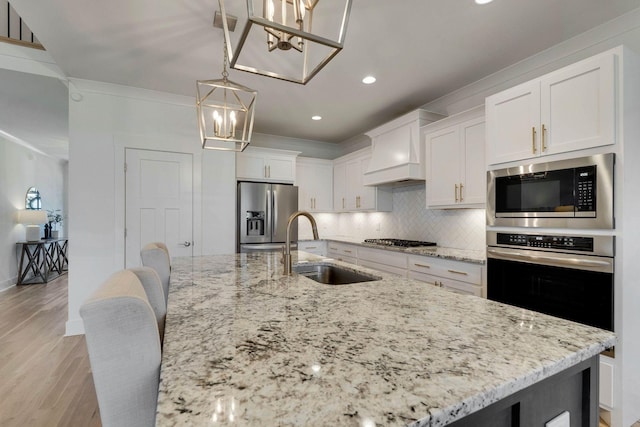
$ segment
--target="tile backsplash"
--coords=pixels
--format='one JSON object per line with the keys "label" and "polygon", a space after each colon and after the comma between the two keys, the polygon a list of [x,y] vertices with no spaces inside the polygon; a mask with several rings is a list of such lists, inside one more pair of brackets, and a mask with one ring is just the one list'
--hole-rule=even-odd
{"label": "tile backsplash", "polygon": [[[439,246],[459,249],[482,250],[486,247],[485,228],[485,209],[477,209],[426,210],[426,194],[424,184],[410,186],[393,189],[393,212],[353,213],[319,213],[314,215],[318,224],[320,237],[347,237],[359,240],[367,238],[396,238],[437,242]],[[308,221],[302,219],[299,223],[299,239],[312,239],[311,230]]]}

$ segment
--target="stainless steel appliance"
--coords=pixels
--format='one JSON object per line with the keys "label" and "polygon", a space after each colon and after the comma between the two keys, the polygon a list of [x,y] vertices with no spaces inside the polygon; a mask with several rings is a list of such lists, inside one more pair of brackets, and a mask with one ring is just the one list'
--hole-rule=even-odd
{"label": "stainless steel appliance", "polygon": [[[260,250],[281,250],[286,238],[287,221],[290,215],[298,210],[298,187],[286,184],[277,184],[250,182],[238,182],[237,191],[238,213],[237,236],[237,252],[246,252]],[[297,223],[293,223],[291,231],[292,242],[297,242],[298,238]]]}
{"label": "stainless steel appliance", "polygon": [[365,239],[363,242],[383,246],[409,247],[421,247],[428,246],[435,247],[437,243],[431,242],[399,239],[389,238],[382,239]]}
{"label": "stainless steel appliance", "polygon": [[488,231],[487,236],[487,298],[493,300],[613,331],[614,327],[614,236],[558,235]]}
{"label": "stainless steel appliance", "polygon": [[487,225],[492,226],[503,226],[596,229],[614,229],[613,200],[614,154],[610,153],[560,161],[526,165],[490,171],[488,173]]}

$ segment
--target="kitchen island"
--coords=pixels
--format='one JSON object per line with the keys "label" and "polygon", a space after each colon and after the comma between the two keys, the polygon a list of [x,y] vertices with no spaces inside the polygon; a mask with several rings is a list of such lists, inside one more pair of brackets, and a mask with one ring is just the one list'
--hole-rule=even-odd
{"label": "kitchen island", "polygon": [[[613,333],[475,297],[456,295],[431,285],[337,262],[346,268],[355,268],[381,278],[377,281],[337,286],[323,285],[299,275],[283,276],[279,253],[253,253],[174,259],[165,332],[157,417],[157,426],[189,425],[296,426],[352,426],[413,425],[417,426],[476,425],[512,425],[511,419],[519,416],[524,427],[532,413],[548,420],[561,413],[565,399],[571,400],[567,405],[582,405],[571,413],[572,425],[597,425],[597,354],[616,343]],[[294,262],[317,262],[322,258],[294,252]],[[549,416],[540,414],[542,409],[551,411]]]}

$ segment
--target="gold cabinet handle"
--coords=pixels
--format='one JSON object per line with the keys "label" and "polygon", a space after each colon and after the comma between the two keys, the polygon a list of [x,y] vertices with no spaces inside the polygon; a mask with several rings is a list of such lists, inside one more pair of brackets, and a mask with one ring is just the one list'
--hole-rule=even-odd
{"label": "gold cabinet handle", "polygon": [[464,275],[468,275],[468,273],[466,272],[456,271],[458,270],[453,270],[449,269],[448,272],[455,274]]}
{"label": "gold cabinet handle", "polygon": [[535,127],[532,127],[532,153],[535,154],[536,154],[536,147],[535,140],[536,132]]}
{"label": "gold cabinet handle", "polygon": [[426,265],[418,263],[414,263],[414,266],[426,268],[430,268],[430,266],[428,265]]}
{"label": "gold cabinet handle", "polygon": [[459,189],[460,187],[459,196],[460,202],[464,201],[463,200],[463,189],[464,187],[462,183],[460,183],[459,186],[460,186]]}
{"label": "gold cabinet handle", "polygon": [[342,209],[346,208],[345,207],[345,199],[343,196],[342,201]]}
{"label": "gold cabinet handle", "polygon": [[344,252],[347,253],[352,253],[352,251],[350,250],[346,250],[345,248]]}
{"label": "gold cabinet handle", "polygon": [[265,164],[264,169],[264,177],[267,178],[268,176],[267,171],[267,167]]}
{"label": "gold cabinet handle", "polygon": [[458,186],[456,183],[454,186],[454,192],[455,202],[458,202]]}
{"label": "gold cabinet handle", "polygon": [[318,248],[314,246],[310,246],[305,248],[303,249],[316,249]]}
{"label": "gold cabinet handle", "polygon": [[268,167],[268,176],[270,179],[270,164]]}
{"label": "gold cabinet handle", "polygon": [[542,152],[545,152],[547,148],[545,144],[545,136],[546,128],[544,124],[542,124],[541,133],[541,137],[542,149],[541,147]]}

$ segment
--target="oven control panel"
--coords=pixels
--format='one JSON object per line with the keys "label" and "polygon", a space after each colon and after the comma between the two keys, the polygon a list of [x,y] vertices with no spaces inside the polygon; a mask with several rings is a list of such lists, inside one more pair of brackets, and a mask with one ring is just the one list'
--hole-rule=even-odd
{"label": "oven control panel", "polygon": [[497,233],[497,243],[501,245],[517,246],[537,248],[567,250],[578,251],[593,252],[594,248],[594,239],[590,237],[564,236],[554,235],[535,235],[521,234]]}

